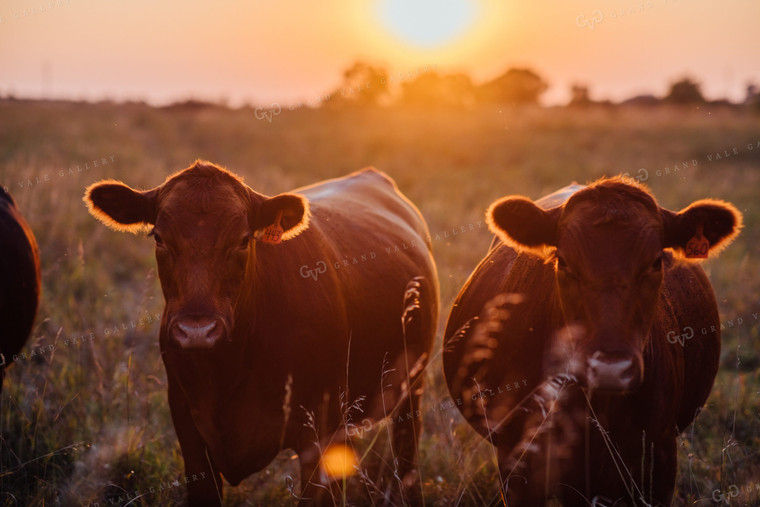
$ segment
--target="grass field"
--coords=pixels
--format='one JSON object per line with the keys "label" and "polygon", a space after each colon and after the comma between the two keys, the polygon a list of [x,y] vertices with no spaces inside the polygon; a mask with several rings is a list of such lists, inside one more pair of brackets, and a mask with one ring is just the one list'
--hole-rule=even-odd
{"label": "grass field", "polygon": [[[567,184],[625,172],[646,181],[662,206],[677,210],[702,197],[730,200],[744,213],[745,227],[739,239],[717,259],[705,263],[718,299],[724,330],[721,369],[706,408],[680,439],[676,505],[710,505],[715,490],[725,492],[733,505],[757,505],[760,500],[760,239],[760,114],[725,108],[499,108],[453,109],[363,108],[284,110],[270,119],[257,119],[253,109],[186,107],[156,109],[140,104],[0,101],[0,184],[9,188],[36,235],[41,251],[43,295],[36,325],[22,357],[9,369],[0,405],[0,505],[163,505],[181,501],[184,494],[183,464],[167,405],[165,375],[158,348],[158,323],[163,306],[151,240],[109,230],[90,217],[81,199],[86,186],[102,178],[122,179],[132,186],[149,188],[201,157],[238,172],[257,191],[272,194],[372,165],[390,174],[428,220],[441,281],[442,317],[435,352],[439,350],[443,324],[457,292],[486,249],[491,237],[482,222],[484,209],[499,196],[516,193],[536,198]],[[427,371],[421,443],[421,471],[427,505],[498,505],[498,481],[493,452],[466,424],[454,408],[440,408],[448,398],[438,355]],[[287,485],[299,480],[293,456],[284,452],[266,469],[225,494],[228,505],[295,504]],[[374,431],[356,443],[365,447],[383,432]],[[454,236],[450,230],[474,223],[473,230]]]}

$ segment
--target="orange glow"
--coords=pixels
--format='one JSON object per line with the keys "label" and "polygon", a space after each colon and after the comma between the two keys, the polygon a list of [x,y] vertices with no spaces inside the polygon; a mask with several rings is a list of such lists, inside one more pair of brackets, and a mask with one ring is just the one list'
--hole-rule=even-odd
{"label": "orange glow", "polygon": [[[705,96],[743,98],[747,81],[760,82],[755,48],[760,44],[755,24],[760,14],[760,2],[720,4],[710,0],[671,0],[614,2],[615,6],[599,0],[528,2],[508,2],[501,0],[467,0],[471,7],[462,12],[460,0],[443,0],[438,7],[409,14],[401,0],[379,0],[304,2],[300,0],[194,2],[137,0],[129,2],[59,1],[50,10],[46,1],[10,0],[0,3],[0,61],[3,65],[0,93],[26,97],[141,99],[160,104],[192,97],[213,100],[228,98],[231,104],[312,101],[339,85],[342,71],[358,59],[387,68],[392,75],[434,65],[438,73],[466,72],[479,82],[495,78],[511,67],[530,67],[546,78],[551,86],[544,99],[549,103],[562,102],[571,82],[590,84],[596,98],[626,98],[639,93],[663,94],[672,80],[688,73],[702,83]],[[422,17],[419,28],[404,16]]]}
{"label": "orange glow", "polygon": [[341,444],[336,444],[329,447],[322,456],[321,465],[322,471],[331,479],[341,479],[355,475],[355,467],[359,464],[355,453],[351,448]]}
{"label": "orange glow", "polygon": [[[374,0],[363,4],[357,2],[348,15],[354,22],[355,33],[364,54],[371,55],[371,60],[392,64],[393,70],[406,71],[419,66],[429,65],[463,67],[464,63],[488,54],[501,47],[503,52],[503,40],[509,38],[509,33],[513,30],[512,13],[515,9],[505,2],[494,2],[486,0],[470,0],[471,8],[458,30],[452,30],[448,37],[444,36],[445,30],[443,20],[439,20],[434,12],[423,18],[418,29],[403,23],[403,13],[387,11],[386,6],[391,0]],[[394,15],[400,18],[391,19]]]}

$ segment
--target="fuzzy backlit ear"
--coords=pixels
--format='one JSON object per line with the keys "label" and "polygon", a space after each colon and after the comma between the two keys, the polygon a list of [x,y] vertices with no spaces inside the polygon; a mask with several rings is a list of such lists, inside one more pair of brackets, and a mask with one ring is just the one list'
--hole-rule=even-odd
{"label": "fuzzy backlit ear", "polygon": [[517,196],[510,196],[494,202],[486,212],[486,220],[490,230],[497,235],[507,244],[519,251],[528,251],[543,258],[547,256],[552,247],[556,247],[557,237],[557,221],[560,213],[561,207],[544,210],[525,197]]}
{"label": "fuzzy backlit ear", "polygon": [[709,244],[707,254],[712,257],[717,255],[732,242],[742,228],[742,214],[731,204],[723,201],[711,199],[704,199],[695,202],[681,211],[677,213],[664,209],[661,210],[664,226],[664,247],[673,249],[679,257],[690,258],[687,246],[692,239],[698,236],[699,229],[701,228],[702,234]]}
{"label": "fuzzy backlit ear", "polygon": [[146,229],[156,222],[156,197],[158,192],[158,188],[146,191],[137,191],[118,181],[110,180],[105,180],[92,184],[87,188],[83,199],[92,215],[109,227],[115,230],[136,233]]}
{"label": "fuzzy backlit ear", "polygon": [[260,231],[271,225],[275,224],[279,213],[281,215],[280,225],[283,229],[282,240],[288,240],[293,238],[308,228],[310,219],[309,202],[305,197],[295,194],[281,194],[265,200],[260,204],[255,226],[256,231]]}

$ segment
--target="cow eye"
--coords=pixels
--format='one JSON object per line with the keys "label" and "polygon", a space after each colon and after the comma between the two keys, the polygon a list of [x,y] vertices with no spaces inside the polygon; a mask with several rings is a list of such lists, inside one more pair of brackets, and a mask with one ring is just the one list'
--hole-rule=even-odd
{"label": "cow eye", "polygon": [[149,234],[149,236],[151,236],[154,238],[156,245],[160,247],[164,246],[164,244],[163,240],[159,234],[153,229]]}
{"label": "cow eye", "polygon": [[658,271],[662,269],[662,254],[655,259],[655,260],[651,266],[653,270]]}
{"label": "cow eye", "polygon": [[567,265],[566,262],[563,257],[559,256],[557,256],[557,265],[558,269],[562,270],[566,270],[567,269]]}
{"label": "cow eye", "polygon": [[246,235],[241,241],[238,246],[239,249],[247,249],[249,245],[251,239],[249,235]]}

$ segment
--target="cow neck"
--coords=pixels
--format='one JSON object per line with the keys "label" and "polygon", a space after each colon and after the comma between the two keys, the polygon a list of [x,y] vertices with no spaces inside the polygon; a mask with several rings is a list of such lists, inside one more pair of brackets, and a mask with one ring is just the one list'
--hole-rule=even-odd
{"label": "cow neck", "polygon": [[237,356],[233,359],[237,364],[233,371],[246,372],[246,376],[241,376],[235,379],[235,383],[244,385],[247,391],[258,399],[258,405],[262,413],[270,409],[281,415],[281,401],[279,389],[284,389],[287,365],[282,363],[282,358],[274,353],[278,347],[277,336],[272,336],[269,322],[272,311],[270,294],[272,283],[266,284],[267,266],[260,266],[263,257],[266,262],[268,256],[261,256],[257,248],[258,240],[253,240],[250,245],[243,285],[235,310],[235,322],[233,334],[233,353]]}
{"label": "cow neck", "polygon": [[268,366],[271,360],[264,361],[261,352],[267,349],[265,341],[271,337],[262,335],[267,333],[273,311],[273,301],[278,299],[275,294],[269,292],[279,286],[267,279],[268,265],[259,265],[262,261],[266,262],[268,256],[261,256],[257,249],[258,240],[252,240],[250,247],[241,292],[234,310],[235,321],[232,339],[236,353],[240,356],[236,359],[245,365],[245,369],[249,371],[252,363],[260,360],[265,362],[261,366]]}
{"label": "cow neck", "polygon": [[256,310],[258,301],[256,297],[257,281],[257,257],[256,246],[258,242],[256,239],[250,241],[249,253],[247,258],[242,289],[235,308],[235,338],[241,338],[241,341],[248,342],[245,339],[255,327],[256,321]]}
{"label": "cow neck", "polygon": [[548,304],[548,312],[546,322],[541,325],[546,325],[545,334],[547,341],[543,344],[544,348],[543,354],[549,353],[555,345],[554,341],[557,337],[548,335],[554,330],[563,328],[569,324],[565,320],[565,314],[559,293],[559,289],[555,274],[553,269],[549,267],[547,276],[551,289],[549,294],[548,301],[543,302],[543,304]]}
{"label": "cow neck", "polygon": [[[508,285],[514,287],[528,287],[532,288],[550,287],[547,299],[539,298],[528,299],[522,309],[525,314],[545,315],[547,317],[536,322],[535,326],[542,328],[544,333],[550,333],[558,326],[566,326],[564,313],[559,295],[559,290],[554,269],[542,259],[535,259],[532,254],[518,254],[528,256],[529,262],[535,262],[537,270],[523,264],[519,270],[512,270],[514,274]],[[545,347],[550,345],[553,337],[547,336],[548,342],[544,343]],[[548,306],[548,311],[543,310]]]}

